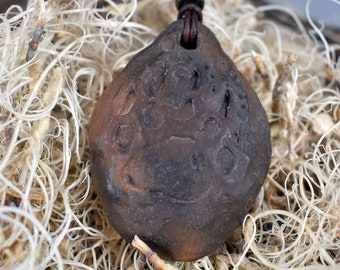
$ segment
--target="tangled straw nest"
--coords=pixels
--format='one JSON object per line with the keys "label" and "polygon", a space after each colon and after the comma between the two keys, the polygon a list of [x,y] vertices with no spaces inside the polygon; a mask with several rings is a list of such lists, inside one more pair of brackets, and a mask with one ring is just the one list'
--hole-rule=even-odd
{"label": "tangled straw nest", "polygon": [[[14,6],[0,17],[0,52],[1,56],[0,79],[0,267],[6,269],[153,269],[143,255],[121,239],[108,223],[90,182],[88,141],[87,136],[89,118],[99,96],[135,53],[152,41],[159,31],[176,19],[177,13],[173,0],[116,1],[108,0],[31,0],[26,11]],[[282,7],[255,7],[245,1],[230,0],[206,1],[204,12],[204,23],[213,30],[226,51],[253,86],[266,110],[272,127],[272,163],[265,183],[250,213],[245,219],[242,227],[234,233],[227,243],[210,256],[191,263],[172,263],[179,269],[338,269],[340,262],[340,91],[340,61],[335,56],[340,44],[328,44],[316,26],[311,37],[293,12]],[[267,9],[283,10],[295,23],[297,29],[288,29],[260,15]],[[9,15],[19,9],[14,16]]]}

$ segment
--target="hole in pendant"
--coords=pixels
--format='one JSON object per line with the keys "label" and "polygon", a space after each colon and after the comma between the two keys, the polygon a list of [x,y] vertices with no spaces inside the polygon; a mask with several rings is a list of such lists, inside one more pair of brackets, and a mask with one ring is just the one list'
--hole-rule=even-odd
{"label": "hole in pendant", "polygon": [[182,35],[180,43],[182,47],[189,50],[193,50],[197,48],[197,41],[196,39],[193,41],[188,40],[188,41],[185,39],[184,39],[183,35]]}
{"label": "hole in pendant", "polygon": [[184,19],[184,26],[182,34],[180,43],[183,48],[190,50],[196,49],[197,47],[197,41],[198,31],[197,27],[200,15],[201,10],[196,7],[195,8],[190,5],[189,4],[183,15]]}

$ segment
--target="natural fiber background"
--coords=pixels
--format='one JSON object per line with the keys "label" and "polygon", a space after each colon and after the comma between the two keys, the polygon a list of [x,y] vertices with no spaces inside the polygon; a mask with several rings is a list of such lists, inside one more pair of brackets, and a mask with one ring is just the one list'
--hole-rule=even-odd
{"label": "natural fiber background", "polygon": [[[98,97],[136,52],[151,42],[166,25],[176,19],[177,13],[173,0],[116,1],[106,0],[57,0],[43,1],[31,0],[27,10],[13,8],[0,16],[0,157],[0,268],[6,269],[152,269],[145,257],[120,238],[109,225],[91,186],[87,132],[90,115]],[[248,2],[240,0],[207,0],[204,10],[204,23],[214,31],[227,54],[232,58],[258,94],[268,114],[272,127],[272,163],[265,183],[249,215],[225,245],[209,256],[192,263],[173,263],[180,269],[340,269],[340,95],[339,91],[340,73],[340,61],[335,56],[340,44],[327,44],[319,27],[308,33],[293,12],[283,9],[296,28],[287,28],[263,16],[264,9],[283,10],[277,6],[255,7]],[[268,78],[263,78],[257,70],[253,55],[263,64]]]}

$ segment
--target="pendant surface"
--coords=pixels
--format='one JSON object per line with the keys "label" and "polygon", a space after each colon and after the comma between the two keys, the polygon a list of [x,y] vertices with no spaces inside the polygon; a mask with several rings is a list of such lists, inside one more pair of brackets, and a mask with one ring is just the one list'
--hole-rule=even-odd
{"label": "pendant surface", "polygon": [[263,184],[270,162],[271,152],[269,123],[265,112],[255,92],[230,59],[223,51],[214,34],[200,22],[197,26],[197,47],[188,51],[180,45],[184,22],[180,19],[171,24],[157,37],[153,43],[135,56],[121,73],[106,89],[99,99],[91,119],[89,130],[89,139],[91,155],[91,172],[94,186],[110,223],[123,238],[130,242],[136,234],[165,260],[191,261],[209,254],[217,249],[241,223]]}

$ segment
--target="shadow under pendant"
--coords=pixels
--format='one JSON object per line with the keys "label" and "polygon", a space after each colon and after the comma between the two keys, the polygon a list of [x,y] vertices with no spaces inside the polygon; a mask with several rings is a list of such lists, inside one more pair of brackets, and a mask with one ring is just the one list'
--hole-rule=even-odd
{"label": "shadow under pendant", "polygon": [[241,223],[258,193],[266,176],[270,162],[271,152],[269,123],[265,112],[256,94],[230,58],[224,53],[214,34],[199,21],[196,26],[197,34],[195,47],[190,49],[183,47],[182,40],[185,23],[183,18],[172,23],[157,37],[153,43],[135,56],[121,73],[106,89],[99,99],[92,116],[89,129],[89,138],[91,157],[91,171],[93,183],[108,219],[117,232],[129,242],[137,235],[165,260],[192,261],[209,254],[217,249]]}

